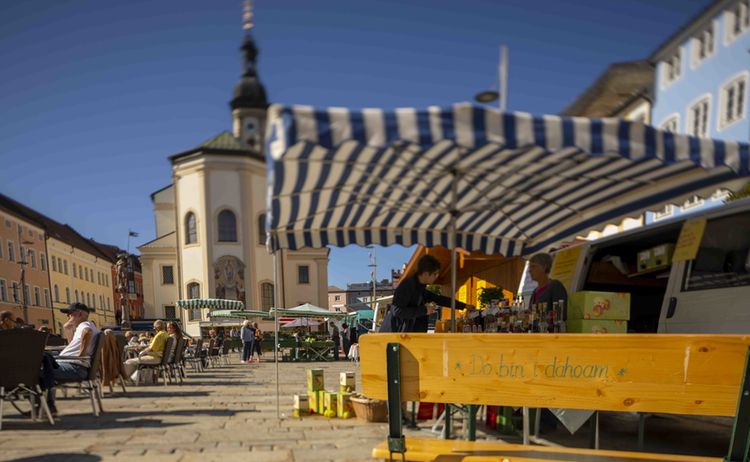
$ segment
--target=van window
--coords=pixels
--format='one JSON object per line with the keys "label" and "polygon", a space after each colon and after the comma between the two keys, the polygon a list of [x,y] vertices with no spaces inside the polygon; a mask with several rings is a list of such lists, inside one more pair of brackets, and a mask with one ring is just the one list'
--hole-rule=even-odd
{"label": "van window", "polygon": [[688,262],[683,283],[683,291],[691,291],[706,290],[750,285],[750,213],[745,213],[719,218],[707,222],[699,250],[695,260]]}

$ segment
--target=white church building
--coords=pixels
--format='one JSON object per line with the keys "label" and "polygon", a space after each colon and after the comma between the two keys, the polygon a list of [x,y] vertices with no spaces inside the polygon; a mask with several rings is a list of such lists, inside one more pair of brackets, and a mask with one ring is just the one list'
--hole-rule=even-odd
{"label": "white church building", "polygon": [[265,90],[258,77],[256,69],[258,50],[249,32],[241,48],[244,56],[244,73],[235,88],[231,103],[233,126],[232,132],[224,131],[197,147],[171,156],[172,183],[151,195],[156,224],[156,239],[139,247],[142,263],[146,318],[179,319],[189,335],[199,335],[201,323],[208,321],[208,309],[180,311],[176,306],[176,300],[196,298],[223,298],[243,301],[247,309],[268,311],[271,306],[292,307],[306,302],[326,308],[328,299],[327,288],[328,249],[309,249],[281,252],[279,256],[277,281],[283,280],[283,291],[278,292],[278,304],[274,299],[273,257],[265,247],[266,171],[263,137],[268,104]]}

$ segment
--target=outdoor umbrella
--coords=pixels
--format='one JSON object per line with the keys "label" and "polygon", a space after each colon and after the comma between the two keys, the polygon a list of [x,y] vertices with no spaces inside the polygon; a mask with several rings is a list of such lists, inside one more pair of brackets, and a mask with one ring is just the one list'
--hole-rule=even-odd
{"label": "outdoor umbrella", "polygon": [[280,326],[283,328],[307,327],[313,327],[318,326],[322,323],[312,320],[308,318],[299,318]]}
{"label": "outdoor umbrella", "polygon": [[[637,215],[695,195],[708,196],[718,188],[734,189],[747,182],[750,160],[748,144],[690,137],[655,129],[640,122],[507,113],[461,104],[448,108],[379,110],[271,106],[267,127],[267,225],[269,249],[359,245],[441,245],[452,250],[452,287],[455,294],[456,248],[510,256],[536,253],[585,231],[625,217]],[[451,314],[455,323],[455,305]]]}

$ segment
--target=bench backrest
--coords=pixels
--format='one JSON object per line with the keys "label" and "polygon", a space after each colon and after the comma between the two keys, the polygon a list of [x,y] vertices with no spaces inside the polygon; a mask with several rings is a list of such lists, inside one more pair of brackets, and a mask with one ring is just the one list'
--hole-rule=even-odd
{"label": "bench backrest", "polygon": [[401,400],[461,404],[486,404],[493,405],[728,416],[737,414],[739,392],[745,373],[750,336],[733,335],[549,334],[370,334],[359,337],[363,391],[368,398],[388,399],[386,349],[398,349]]}

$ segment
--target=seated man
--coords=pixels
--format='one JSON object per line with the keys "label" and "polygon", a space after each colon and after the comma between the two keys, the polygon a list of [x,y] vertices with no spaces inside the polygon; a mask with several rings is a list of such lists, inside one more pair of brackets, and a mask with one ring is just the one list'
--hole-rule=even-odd
{"label": "seated man", "polygon": [[[94,324],[88,320],[89,313],[95,311],[82,303],[74,303],[59,311],[67,315],[67,320],[63,327],[64,334],[68,342],[66,348],[62,350],[56,360],[59,366],[57,369],[53,369],[54,380],[59,383],[69,381],[82,380],[86,378],[91,365],[88,357],[92,356],[95,345],[93,340],[98,331]],[[57,413],[55,405],[55,388],[49,388],[47,400],[50,411],[54,417]]]}
{"label": "seated man", "polygon": [[147,348],[139,353],[139,357],[126,360],[124,366],[126,376],[130,377],[133,381],[137,383],[138,377],[136,373],[139,364],[157,365],[161,362],[168,336],[165,330],[164,322],[157,319],[154,323],[154,327],[156,334]]}
{"label": "seated man", "polygon": [[16,327],[12,312],[8,311],[2,311],[0,314],[0,330],[8,330],[16,328]]}

